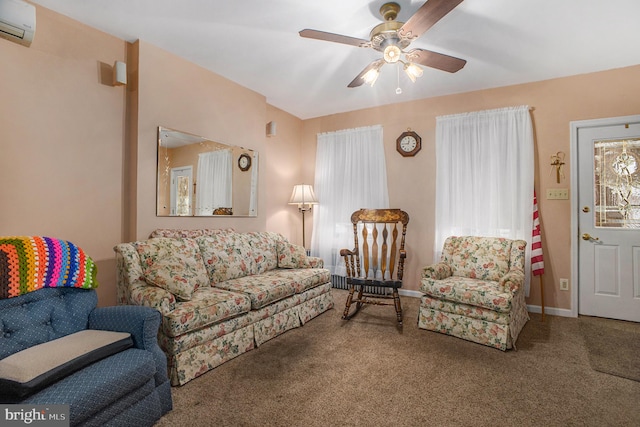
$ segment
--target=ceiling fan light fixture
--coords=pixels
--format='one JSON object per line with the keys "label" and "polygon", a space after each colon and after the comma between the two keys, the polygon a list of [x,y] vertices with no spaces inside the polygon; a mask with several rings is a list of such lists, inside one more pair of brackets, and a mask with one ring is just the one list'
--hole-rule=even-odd
{"label": "ceiling fan light fixture", "polygon": [[373,68],[369,70],[362,76],[362,80],[366,83],[373,87],[376,81],[379,76],[379,69],[377,68]]}
{"label": "ceiling fan light fixture", "polygon": [[405,63],[403,68],[408,77],[412,80],[411,81],[415,83],[415,82],[417,78],[422,76],[423,72],[422,68],[417,65],[413,63]]}
{"label": "ceiling fan light fixture", "polygon": [[[383,57],[372,62],[351,81],[347,87],[354,88],[367,83],[373,86],[379,75],[380,68],[387,63],[395,63],[398,67],[402,64],[407,75],[413,82],[424,73],[416,63],[425,66],[452,73],[459,71],[466,64],[465,60],[429,50],[417,48],[405,51],[411,43],[438,22],[446,15],[458,6],[464,0],[426,0],[419,8],[405,23],[397,20],[398,14],[401,8],[399,4],[392,1],[382,5],[379,12],[385,21],[373,27],[369,35],[369,40],[309,29],[301,30],[298,34],[302,37],[344,44],[362,48],[371,48],[378,52],[382,53]],[[399,76],[399,67],[396,74]]]}
{"label": "ceiling fan light fixture", "polygon": [[391,44],[387,46],[386,46],[383,53],[384,60],[388,63],[393,63],[397,62],[400,58],[401,54],[401,51],[399,47],[395,45]]}

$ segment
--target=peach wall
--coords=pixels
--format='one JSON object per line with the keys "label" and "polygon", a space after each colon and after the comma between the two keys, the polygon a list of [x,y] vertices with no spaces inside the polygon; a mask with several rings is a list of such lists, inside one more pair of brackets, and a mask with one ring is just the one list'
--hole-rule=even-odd
{"label": "peach wall", "polygon": [[112,247],[122,240],[123,136],[125,132],[125,88],[111,86],[113,61],[125,61],[126,50],[124,41],[93,29],[40,6],[36,6],[37,30],[33,43],[28,48],[0,38],[0,147],[0,201],[0,235],[43,235],[70,240],[85,250],[98,265],[99,297],[100,305],[115,304],[115,266]]}
{"label": "peach wall", "polygon": [[[296,206],[288,205],[294,185],[304,183],[313,183],[313,168],[309,170],[302,166],[308,163],[303,157],[301,141],[302,129],[302,120],[268,104],[267,107],[267,122],[276,121],[276,135],[267,138],[263,160],[261,164],[265,177],[264,184],[268,190],[268,197],[266,201],[266,230],[280,233],[296,244],[302,244],[302,231],[301,216]],[[311,238],[312,211],[306,213],[305,222],[307,247],[309,246]],[[314,151],[311,158],[315,158]]]}
{"label": "peach wall", "polygon": [[[128,214],[135,216],[135,224],[129,235],[130,240],[147,238],[152,230],[158,228],[221,228],[232,227],[239,231],[264,230],[266,221],[266,189],[262,167],[259,168],[258,216],[254,218],[214,217],[210,218],[156,217],[156,191],[157,127],[162,126],[202,136],[224,144],[241,146],[263,152],[265,147],[266,101],[263,96],[143,41],[136,44],[138,49],[137,90],[133,95],[137,100],[137,110],[130,113],[137,115],[137,131],[132,137],[131,144],[137,147],[136,154],[138,161],[131,164],[131,175],[135,177],[135,205]],[[261,158],[259,162],[261,167],[265,161]]]}
{"label": "peach wall", "polygon": [[[408,280],[407,289],[418,289],[420,269],[433,261],[435,178],[435,150],[434,145],[436,116],[519,105],[531,105],[536,141],[536,187],[538,191],[545,253],[545,306],[563,309],[571,309],[570,292],[558,291],[559,278],[571,278],[571,261],[572,251],[570,241],[571,212],[569,200],[546,200],[544,196],[547,188],[569,188],[571,161],[567,160],[565,180],[558,184],[550,172],[549,157],[559,151],[565,151],[569,160],[570,148],[570,121],[636,114],[640,113],[640,65],[609,71],[415,101],[327,116],[305,121],[302,135],[304,170],[308,173],[314,169],[314,157],[317,133],[377,124],[383,124],[391,206],[406,209],[411,217],[407,240],[409,255],[405,276]],[[403,158],[395,151],[396,139],[408,126],[422,137],[422,150],[413,158]],[[539,283],[535,278],[527,304],[540,305]],[[376,90],[364,87],[357,90]]]}

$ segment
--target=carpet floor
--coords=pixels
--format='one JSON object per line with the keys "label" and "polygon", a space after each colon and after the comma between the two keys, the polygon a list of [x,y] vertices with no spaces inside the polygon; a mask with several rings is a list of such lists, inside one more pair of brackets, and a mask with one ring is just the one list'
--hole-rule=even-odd
{"label": "carpet floor", "polygon": [[618,376],[640,382],[640,328],[637,323],[619,321],[589,317],[580,317],[580,329],[585,341],[590,363],[593,369],[609,374]]}
{"label": "carpet floor", "polygon": [[[517,342],[518,350],[505,352],[434,332],[417,329],[418,298],[403,297],[404,327],[396,327],[394,307],[366,306],[348,323],[340,319],[347,291],[333,289],[336,307],[299,328],[290,331],[222,365],[181,387],[173,388],[174,409],[158,422],[158,426],[464,426],[640,426],[640,382],[593,370],[581,328],[582,319],[546,316],[544,324],[536,313],[526,325]],[[639,330],[640,324],[631,324],[627,329]]]}

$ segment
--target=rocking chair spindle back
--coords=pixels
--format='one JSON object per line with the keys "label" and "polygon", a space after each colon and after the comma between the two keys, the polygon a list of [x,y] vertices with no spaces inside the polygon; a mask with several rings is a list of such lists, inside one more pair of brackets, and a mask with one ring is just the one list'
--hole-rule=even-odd
{"label": "rocking chair spindle back", "polygon": [[[406,259],[405,240],[407,227],[409,220],[409,214],[399,209],[360,209],[352,214],[351,218],[354,234],[354,250],[343,249],[339,252],[345,262],[347,273],[347,283],[349,287],[349,293],[343,318],[347,320],[357,313],[363,304],[389,305],[378,300],[383,299],[393,299],[399,324],[402,325],[402,311],[398,291],[402,284],[405,257]],[[384,295],[364,293],[364,288],[381,287],[392,290],[392,295]],[[356,309],[353,314],[349,314],[351,303],[356,303]],[[357,298],[353,294],[358,290]]]}

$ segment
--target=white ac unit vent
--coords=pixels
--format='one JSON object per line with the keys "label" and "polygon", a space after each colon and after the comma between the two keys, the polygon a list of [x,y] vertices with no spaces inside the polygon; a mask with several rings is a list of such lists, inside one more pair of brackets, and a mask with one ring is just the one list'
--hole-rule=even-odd
{"label": "white ac unit vent", "polygon": [[36,13],[35,6],[20,0],[0,0],[0,37],[26,46],[30,46],[34,37],[36,26]]}

